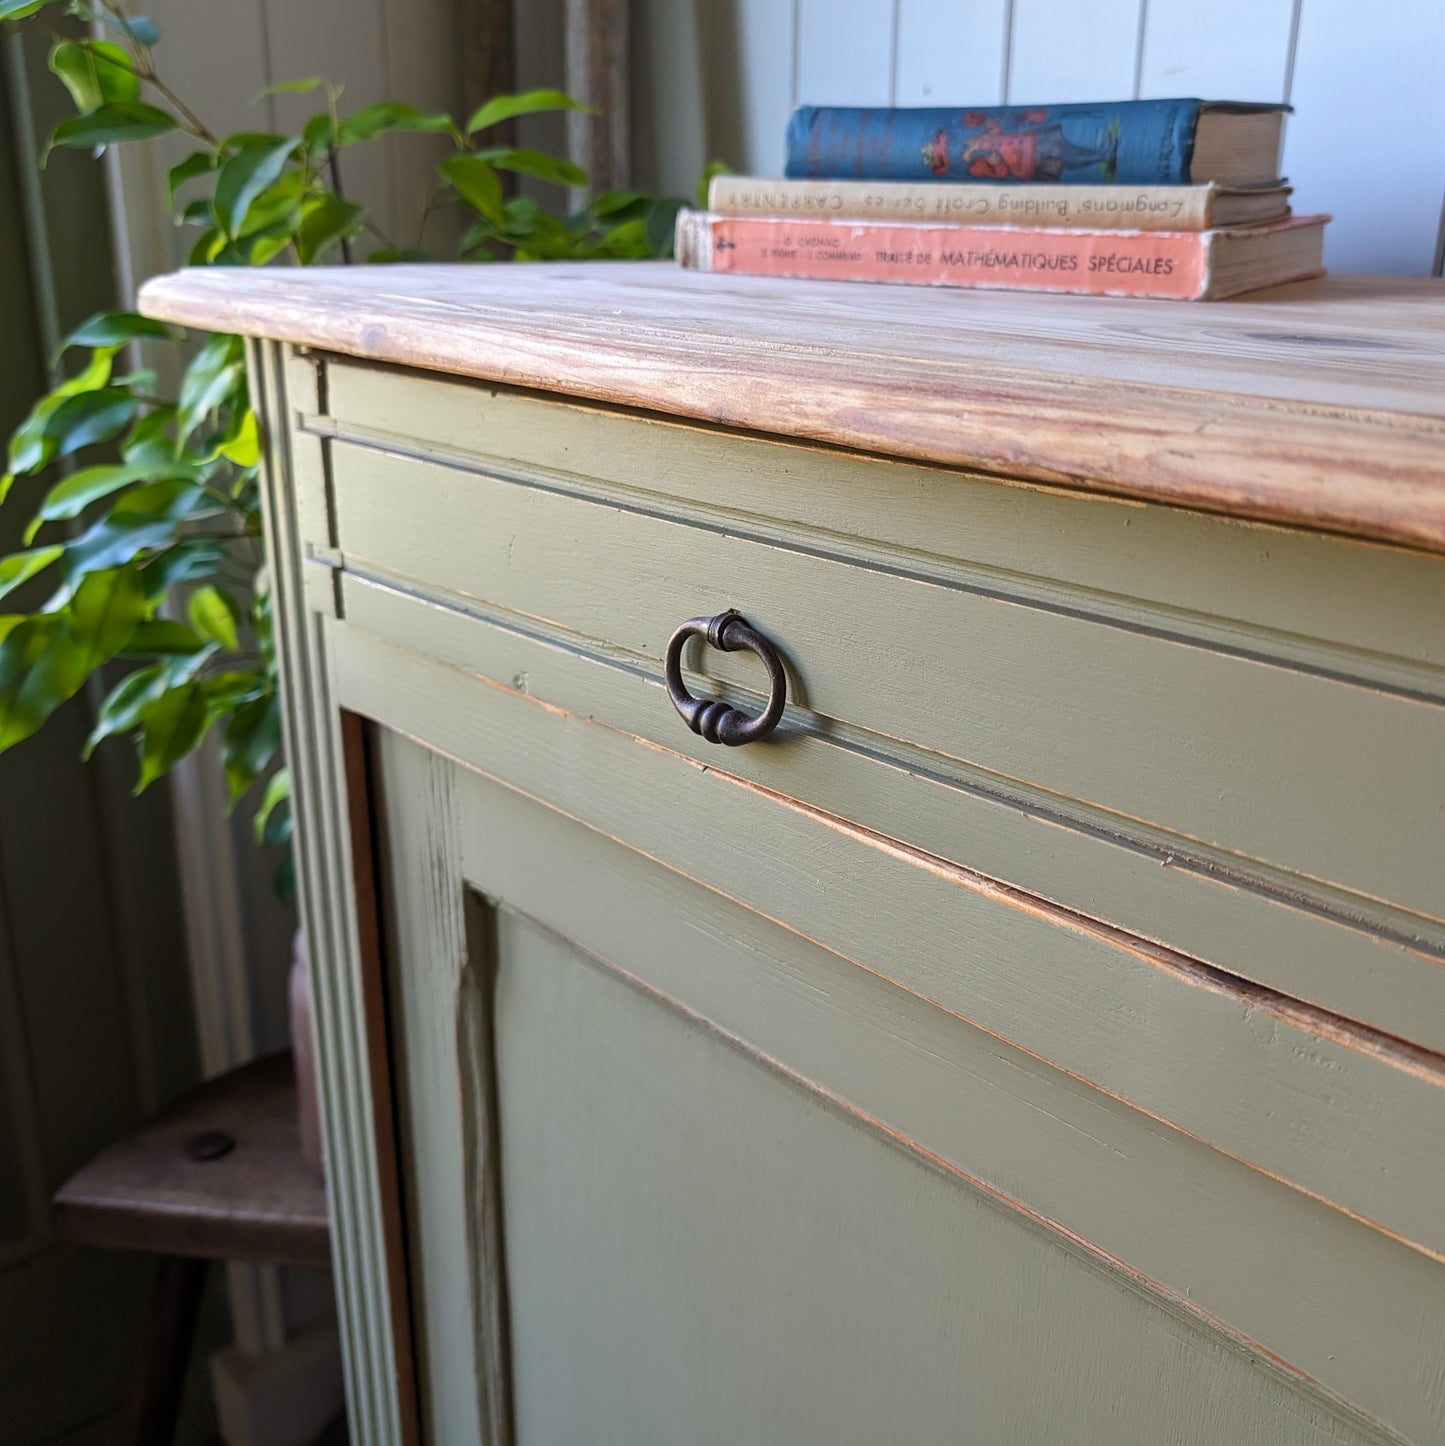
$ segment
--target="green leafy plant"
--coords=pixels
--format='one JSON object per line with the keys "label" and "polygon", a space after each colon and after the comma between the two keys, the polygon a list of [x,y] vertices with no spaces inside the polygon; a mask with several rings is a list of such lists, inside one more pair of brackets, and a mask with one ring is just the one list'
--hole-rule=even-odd
{"label": "green leafy plant", "polygon": [[[110,684],[87,743],[87,753],[116,734],[133,737],[139,762],[136,791],[144,790],[218,730],[231,805],[265,783],[254,819],[258,842],[290,845],[289,784],[283,768],[269,592],[266,587],[257,483],[260,439],[248,398],[241,340],[221,333],[196,342],[132,311],[93,316],[64,340],[54,370],[64,378],[39,399],[9,441],[0,504],[29,509],[23,550],[0,558],[0,752],[26,739],[103,668]],[[586,174],[567,160],[528,148],[487,143],[501,123],[529,114],[580,108],[557,89],[494,97],[464,121],[390,100],[345,113],[339,86],[311,77],[275,89],[317,97],[317,108],[297,135],[248,132],[220,137],[172,90],[155,66],[158,26],[114,0],[70,0],[64,11],[90,27],[84,36],[54,33],[49,66],[70,94],[76,112],[55,127],[48,145],[92,150],[181,132],[195,148],[169,172],[167,202],[176,224],[196,231],[190,265],[256,265],[353,260],[353,246],[366,236],[374,263],[431,259],[419,240],[436,207],[459,206],[466,218],[457,253],[464,260],[638,258],[668,254],[678,201],[626,192],[604,194],[576,213],[556,213],[503,185],[507,174],[568,186],[585,186]],[[438,165],[436,191],[410,245],[388,236],[340,184],[345,152],[401,131],[446,137],[452,150]],[[176,395],[160,395],[156,370],[123,370],[136,344],[188,348]],[[43,24],[61,0],[0,0],[0,20]],[[8,611],[24,596],[38,599],[32,610]],[[289,848],[277,882],[289,881]]]}

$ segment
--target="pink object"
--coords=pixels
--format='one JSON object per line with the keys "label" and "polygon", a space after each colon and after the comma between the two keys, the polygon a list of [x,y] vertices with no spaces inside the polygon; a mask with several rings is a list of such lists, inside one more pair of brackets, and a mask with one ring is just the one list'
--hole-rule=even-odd
{"label": "pink object", "polygon": [[315,1045],[306,943],[303,931],[298,928],[293,937],[293,955],[289,978],[290,1027],[296,1076],[300,1146],[303,1159],[319,1173],[324,1173],[324,1150],[320,1121]]}

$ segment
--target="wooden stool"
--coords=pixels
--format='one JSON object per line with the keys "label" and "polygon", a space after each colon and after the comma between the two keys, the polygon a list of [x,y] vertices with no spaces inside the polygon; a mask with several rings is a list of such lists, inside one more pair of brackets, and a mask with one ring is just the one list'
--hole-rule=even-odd
{"label": "wooden stool", "polygon": [[165,1446],[172,1441],[208,1260],[215,1259],[324,1268],[330,1264],[328,1217],[323,1182],[304,1162],[299,1151],[294,1070],[289,1050],[254,1061],[200,1085],[132,1133],[102,1150],[54,1195],[57,1230],[62,1240],[105,1248],[140,1250],[160,1255],[157,1285],[146,1329],[134,1411],[136,1446]]}

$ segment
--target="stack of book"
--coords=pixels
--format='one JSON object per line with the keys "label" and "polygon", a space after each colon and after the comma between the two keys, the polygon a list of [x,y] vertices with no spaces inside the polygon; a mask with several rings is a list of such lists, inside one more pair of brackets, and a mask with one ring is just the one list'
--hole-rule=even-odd
{"label": "stack of book", "polygon": [[681,265],[712,272],[1205,300],[1320,275],[1325,215],[1294,217],[1280,169],[1285,106],[1180,99],[977,109],[804,107],[793,114],[788,130],[786,178],[778,180],[724,174],[711,181],[708,210],[679,213],[675,253]]}

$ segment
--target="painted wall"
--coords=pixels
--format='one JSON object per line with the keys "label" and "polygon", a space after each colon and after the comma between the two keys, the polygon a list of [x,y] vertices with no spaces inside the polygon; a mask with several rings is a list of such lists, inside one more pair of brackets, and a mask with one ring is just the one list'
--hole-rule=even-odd
{"label": "painted wall", "polygon": [[718,156],[743,171],[780,175],[785,120],[795,104],[980,104],[1185,95],[1292,103],[1284,158],[1298,212],[1329,211],[1336,218],[1326,234],[1326,262],[1335,270],[1422,274],[1440,270],[1445,172],[1445,4],[1440,0],[1393,0],[1374,6],[1349,0],[871,0],[635,0],[639,180],[673,191],[689,191],[705,160]]}
{"label": "painted wall", "polygon": [[[323,75],[343,85],[343,114],[382,99],[401,99],[426,109],[457,109],[461,100],[454,0],[151,0],[144,9],[162,28],[157,63],[186,102],[219,134],[248,130],[276,131],[296,127],[326,103],[320,94],[263,94],[270,86]],[[181,264],[198,232],[173,228],[164,214],[165,170],[194,148],[187,138],[179,135],[148,146],[119,148],[117,193],[124,212],[119,230],[129,250],[121,265],[126,280],[137,282]],[[383,145],[358,148],[344,156],[345,190],[370,208],[380,229],[403,246],[417,244],[419,223],[432,190],[438,141],[426,136],[400,136]]]}

